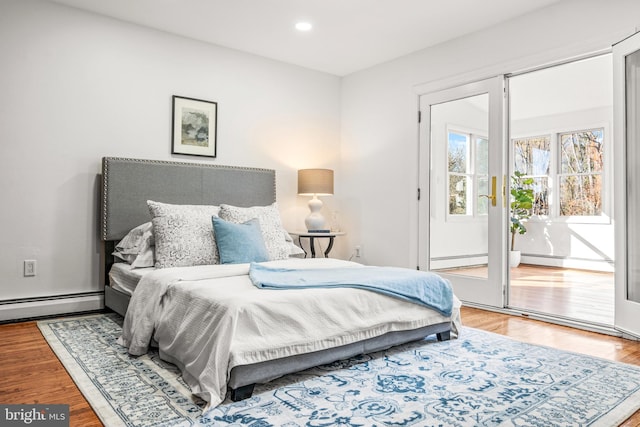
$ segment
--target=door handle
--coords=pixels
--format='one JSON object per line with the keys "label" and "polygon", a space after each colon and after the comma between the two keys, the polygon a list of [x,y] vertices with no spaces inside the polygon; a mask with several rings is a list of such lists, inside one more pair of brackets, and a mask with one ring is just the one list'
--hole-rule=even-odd
{"label": "door handle", "polygon": [[487,195],[479,195],[479,197],[486,197],[491,200],[491,202],[492,206],[496,206],[497,202],[496,191],[496,176],[492,176],[491,185],[491,194]]}

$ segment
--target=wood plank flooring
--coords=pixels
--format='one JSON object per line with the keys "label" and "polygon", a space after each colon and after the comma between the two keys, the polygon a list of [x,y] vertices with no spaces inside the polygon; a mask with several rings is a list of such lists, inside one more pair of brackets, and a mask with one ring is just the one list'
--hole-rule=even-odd
{"label": "wood plank flooring", "polygon": [[614,324],[614,273],[563,268],[537,266],[523,264],[516,268],[511,268],[511,283],[509,297],[509,307],[518,308],[561,316],[610,326]]}
{"label": "wood plank flooring", "polygon": [[103,426],[102,424],[61,363],[50,348],[39,330],[34,321],[21,323],[0,325],[0,365],[1,369],[0,382],[0,402],[4,404],[68,404],[70,408],[70,426],[87,427]]}
{"label": "wood plank flooring", "polygon": [[[101,426],[102,424],[75,385],[40,333],[35,322],[25,322],[12,324],[0,325],[0,364],[1,368],[0,383],[0,402],[11,404],[70,404],[70,425],[86,427]],[[462,318],[465,325],[508,336],[523,341],[591,355],[611,360],[615,360],[640,366],[640,342],[628,340],[546,323],[530,319],[470,308],[462,307]],[[625,427],[640,427],[640,410],[621,425]]]}
{"label": "wood plank flooring", "polygon": [[[534,265],[522,264],[516,268],[511,268],[508,307],[525,311],[544,313],[590,323],[613,326],[614,322],[614,273]],[[475,277],[487,277],[487,266],[477,266],[463,268],[440,270],[447,273]]]}

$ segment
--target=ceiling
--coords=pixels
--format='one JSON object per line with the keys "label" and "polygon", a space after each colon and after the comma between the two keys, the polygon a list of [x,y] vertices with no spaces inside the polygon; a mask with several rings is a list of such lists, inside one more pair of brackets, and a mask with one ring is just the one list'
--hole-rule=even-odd
{"label": "ceiling", "polygon": [[[48,0],[58,3],[101,14],[114,18],[320,71],[342,76],[466,35],[548,6],[561,0]],[[307,32],[298,32],[293,25],[303,20],[313,24],[313,29]]]}

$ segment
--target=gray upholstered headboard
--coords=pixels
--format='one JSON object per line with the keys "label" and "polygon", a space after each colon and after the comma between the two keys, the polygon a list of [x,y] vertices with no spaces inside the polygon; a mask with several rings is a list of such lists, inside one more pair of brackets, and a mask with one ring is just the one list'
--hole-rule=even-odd
{"label": "gray upholstered headboard", "polygon": [[100,235],[103,241],[120,240],[133,228],[151,220],[146,201],[152,200],[164,203],[218,205],[223,203],[238,206],[265,206],[275,202],[275,170],[165,161],[104,157],[102,163],[102,185]]}

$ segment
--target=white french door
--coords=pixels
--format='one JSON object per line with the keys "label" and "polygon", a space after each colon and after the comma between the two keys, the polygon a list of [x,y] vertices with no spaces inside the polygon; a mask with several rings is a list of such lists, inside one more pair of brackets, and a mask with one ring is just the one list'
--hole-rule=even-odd
{"label": "white french door", "polygon": [[616,222],[615,299],[615,328],[625,333],[640,337],[640,119],[640,33],[619,42],[613,47],[614,87],[615,161],[616,165],[614,178],[616,207],[615,218]]}
{"label": "white french door", "polygon": [[420,269],[434,271],[451,281],[457,296],[463,301],[487,306],[504,307],[503,287],[506,282],[506,232],[507,204],[504,198],[505,155],[504,150],[504,77],[493,78],[420,96],[420,109],[422,116],[420,127],[419,184],[422,194],[419,201],[419,236],[418,263]]}

